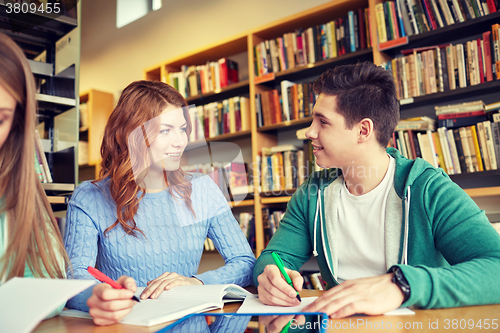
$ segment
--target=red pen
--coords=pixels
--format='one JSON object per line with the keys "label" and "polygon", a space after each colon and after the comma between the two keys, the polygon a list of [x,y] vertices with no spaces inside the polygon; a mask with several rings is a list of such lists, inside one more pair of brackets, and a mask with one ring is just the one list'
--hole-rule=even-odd
{"label": "red pen", "polygon": [[[105,283],[108,283],[112,288],[117,289],[127,289],[122,286],[95,268],[90,266],[88,266],[87,271],[94,277],[98,280]],[[134,295],[132,299],[138,302],[140,302],[139,298]]]}

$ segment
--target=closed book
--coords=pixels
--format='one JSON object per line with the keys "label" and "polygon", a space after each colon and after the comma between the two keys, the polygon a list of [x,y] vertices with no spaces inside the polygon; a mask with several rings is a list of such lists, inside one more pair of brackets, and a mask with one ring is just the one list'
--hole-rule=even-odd
{"label": "closed book", "polygon": [[439,165],[443,170],[446,170],[446,165],[445,160],[442,149],[441,144],[439,137],[439,133],[437,132],[432,132],[432,138],[434,145],[435,149],[435,153],[436,153]]}
{"label": "closed book", "polygon": [[455,128],[470,126],[475,124],[486,120],[486,115],[480,115],[476,116],[458,118],[444,119],[439,119],[438,122],[438,127]]}
{"label": "closed book", "polygon": [[485,171],[486,170],[487,171],[491,170],[491,166],[489,154],[487,147],[486,138],[484,129],[484,125],[481,121],[476,124],[477,132],[477,136],[478,138],[481,155]]}
{"label": "closed book", "polygon": [[477,111],[464,112],[460,113],[450,113],[442,114],[438,116],[438,119],[447,119],[460,118],[476,116],[485,115],[485,111],[481,110],[477,110]]}
{"label": "closed book", "polygon": [[[484,169],[483,159],[481,155],[481,151],[480,149],[476,126],[474,125],[469,126],[471,127],[467,127],[467,135],[469,140],[469,128],[470,130],[470,135],[471,141],[468,141],[470,145],[472,140],[472,145],[474,148],[476,158],[477,168],[478,171],[482,171],[486,169]],[[472,156],[472,151],[471,154]],[[474,159],[473,162],[474,164]]]}
{"label": "closed book", "polygon": [[494,146],[496,159],[497,165],[497,169],[499,165],[500,167],[500,123],[496,122],[492,122],[494,123],[491,123],[491,127]]}
{"label": "closed book", "polygon": [[467,132],[465,127],[462,127],[458,129],[464,156],[465,162],[465,168],[463,168],[464,173],[465,172],[470,173],[475,171],[473,163],[472,164],[471,151],[469,145],[469,143],[467,137]]}
{"label": "closed book", "polygon": [[491,170],[496,170],[498,169],[497,162],[497,158],[495,152],[495,147],[492,132],[491,122],[489,121],[484,121],[483,123],[485,139],[486,139],[486,149],[487,149],[491,167]]}
{"label": "closed book", "polygon": [[457,153],[458,160],[460,167],[461,172],[466,173],[468,169],[466,163],[465,159],[465,155],[459,131],[458,129],[454,129],[453,132],[453,136]]}
{"label": "closed book", "polygon": [[384,10],[384,5],[383,3],[379,3],[375,5],[376,21],[378,36],[379,43],[383,43],[388,41],[387,34],[385,17]]}
{"label": "closed book", "polygon": [[451,129],[446,132],[446,133],[448,140],[448,144],[449,142],[451,156],[455,174],[460,174],[462,173],[457,148],[455,142],[454,134],[452,130]]}
{"label": "closed book", "polygon": [[486,71],[485,75],[486,79],[486,81],[492,81],[493,79],[492,63],[492,59],[491,38],[491,33],[492,32],[488,31],[483,33],[484,58],[484,60]]}

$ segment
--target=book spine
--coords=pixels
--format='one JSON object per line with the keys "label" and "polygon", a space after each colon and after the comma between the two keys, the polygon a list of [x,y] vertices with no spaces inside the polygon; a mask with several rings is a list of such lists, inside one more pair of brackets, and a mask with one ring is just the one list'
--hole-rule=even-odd
{"label": "book spine", "polygon": [[479,116],[465,117],[461,118],[441,119],[438,120],[438,127],[455,128],[474,125],[475,124],[480,121],[482,121],[481,122],[486,120],[486,116],[485,115],[481,115]]}
{"label": "book spine", "polygon": [[475,153],[478,167],[478,171],[482,171],[484,170],[484,166],[480,148],[479,143],[477,131],[475,125],[471,125],[470,128],[471,132],[471,136]]}

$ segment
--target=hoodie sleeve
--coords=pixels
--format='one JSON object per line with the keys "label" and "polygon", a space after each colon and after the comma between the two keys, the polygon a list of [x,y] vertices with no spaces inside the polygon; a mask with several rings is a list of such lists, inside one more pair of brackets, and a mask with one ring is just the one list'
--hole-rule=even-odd
{"label": "hoodie sleeve", "polygon": [[[266,248],[258,258],[253,270],[254,284],[258,286],[257,278],[263,271],[266,266],[271,264],[275,264],[270,253],[277,252],[280,256],[284,263],[286,268],[298,271],[304,263],[308,261],[312,254],[312,248],[308,220],[307,209],[309,202],[308,191],[315,186],[309,187],[310,179],[303,183],[300,187],[294,194],[287,205],[287,209],[275,233]],[[317,193],[311,193],[311,198],[317,198]]]}
{"label": "hoodie sleeve", "polygon": [[[402,306],[414,305],[424,308],[440,308],[498,303],[500,299],[500,285],[497,280],[500,275],[500,235],[494,230],[485,214],[463,190],[446,176],[437,173],[426,182],[425,186],[413,186],[411,206],[410,221],[410,234],[419,235],[418,239],[410,239],[410,251],[421,252],[422,256],[440,252],[446,261],[441,265],[425,265],[425,261],[400,266],[411,287],[411,296]],[[429,252],[429,246],[432,242],[437,252]],[[412,219],[426,221],[427,223],[412,223]]]}

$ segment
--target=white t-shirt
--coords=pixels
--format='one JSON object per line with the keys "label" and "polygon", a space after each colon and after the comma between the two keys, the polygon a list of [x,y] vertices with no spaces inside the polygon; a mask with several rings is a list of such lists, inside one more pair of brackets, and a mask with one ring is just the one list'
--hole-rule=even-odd
{"label": "white t-shirt", "polygon": [[394,182],[395,162],[394,158],[390,156],[389,167],[381,183],[371,191],[360,196],[356,196],[350,193],[344,181],[341,192],[339,205],[338,268],[337,278],[340,283],[346,280],[381,275],[386,273],[384,232],[385,218],[385,211],[387,199]]}

